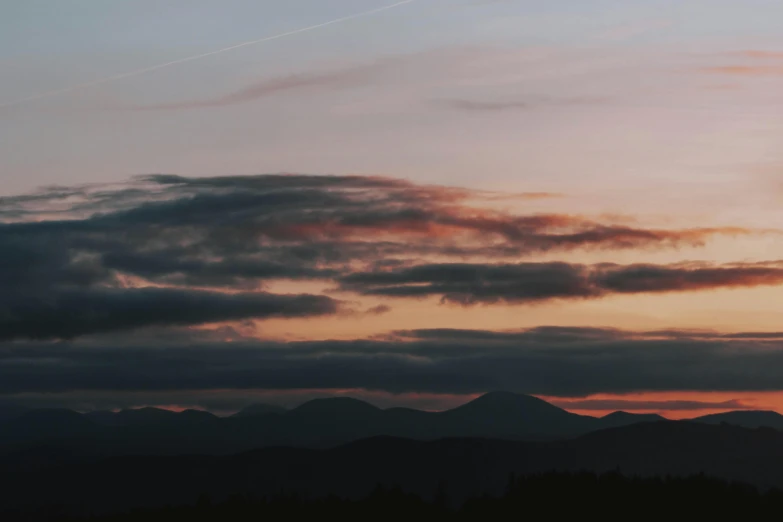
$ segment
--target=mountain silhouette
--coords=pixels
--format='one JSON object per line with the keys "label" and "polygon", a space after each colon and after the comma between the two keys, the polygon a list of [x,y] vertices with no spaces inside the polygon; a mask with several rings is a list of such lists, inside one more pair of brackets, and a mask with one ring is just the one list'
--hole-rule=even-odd
{"label": "mountain silhouette", "polygon": [[773,411],[749,410],[736,411],[707,415],[691,419],[695,422],[711,424],[722,424],[722,423],[750,428],[767,427],[783,430],[783,415]]}
{"label": "mountain silhouette", "polygon": [[628,425],[646,422],[659,422],[668,420],[664,417],[657,414],[636,414],[623,411],[617,411],[600,418],[600,425],[605,428],[626,426]]}
{"label": "mountain silhouette", "polygon": [[484,418],[491,421],[504,418],[523,419],[527,421],[545,421],[550,419],[561,420],[568,418],[575,418],[574,414],[568,412],[541,399],[531,396],[501,391],[496,391],[485,394],[465,404],[445,412],[448,415],[467,415],[474,419]]}
{"label": "mountain silhouette", "polygon": [[[573,414],[535,397],[507,392],[491,392],[454,409],[441,412],[430,412],[404,408],[381,409],[360,400],[344,397],[311,400],[294,409],[253,416],[253,411],[270,409],[263,406],[228,418],[218,418],[207,412],[188,410],[180,413],[156,408],[133,409],[116,412],[99,411],[83,414],[68,412],[68,417],[81,425],[81,433],[61,423],[41,421],[34,426],[18,426],[14,423],[0,424],[0,439],[13,447],[35,440],[56,440],[60,445],[67,436],[70,451],[101,455],[122,454],[225,454],[268,446],[329,447],[369,437],[390,436],[422,440],[431,440],[448,437],[477,437],[516,440],[549,440],[567,438],[607,427],[647,421],[652,418],[629,415],[599,418]],[[30,439],[31,431],[39,435]]]}
{"label": "mountain silhouette", "polygon": [[[344,397],[311,400],[291,410],[264,405],[254,405],[233,416],[220,418],[204,411],[190,410],[176,412],[155,408],[130,409],[117,412],[98,411],[82,414],[66,410],[35,410],[0,424],[0,454],[37,445],[53,444],[74,455],[166,455],[185,454],[223,455],[272,446],[327,448],[366,438],[385,436],[427,441],[445,438],[465,437],[531,441],[543,441],[567,439],[604,429],[665,421],[661,416],[615,412],[600,418],[571,413],[536,397],[501,391],[488,393],[451,410],[433,412],[404,408],[381,409],[360,400]],[[693,423],[731,424],[748,427],[769,426],[783,429],[783,417],[773,412],[740,411],[696,418]]]}
{"label": "mountain silhouette", "polygon": [[485,436],[516,439],[525,436],[544,437],[573,435],[599,428],[600,420],[571,413],[536,397],[500,391],[488,393],[474,400],[456,408],[442,413],[442,417],[460,431],[462,436]]}
{"label": "mountain silhouette", "polygon": [[134,409],[126,409],[118,412],[106,411],[95,411],[84,414],[85,417],[99,424],[111,426],[151,426],[182,424],[192,425],[219,418],[213,414],[205,411],[195,410],[185,410],[181,412],[149,407]]}
{"label": "mountain silhouette", "polygon": [[349,419],[353,416],[371,415],[382,411],[382,410],[366,402],[356,399],[347,397],[337,397],[333,398],[329,398],[313,399],[289,411],[291,415],[316,417],[325,416],[332,420],[339,420],[339,418]]}
{"label": "mountain silhouette", "polygon": [[257,403],[248,406],[233,414],[232,417],[246,417],[262,415],[266,415],[272,413],[282,413],[287,411],[284,407],[261,403]]}

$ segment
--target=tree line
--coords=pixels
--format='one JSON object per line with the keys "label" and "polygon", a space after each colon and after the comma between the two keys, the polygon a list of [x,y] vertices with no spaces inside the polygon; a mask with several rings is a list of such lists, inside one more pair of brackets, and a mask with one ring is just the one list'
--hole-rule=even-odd
{"label": "tree line", "polygon": [[0,514],[5,521],[110,522],[198,522],[269,521],[292,517],[296,520],[313,520],[335,517],[343,522],[372,520],[402,522],[411,517],[431,521],[460,521],[511,520],[596,516],[603,520],[652,519],[677,517],[740,517],[760,520],[783,512],[783,492],[776,489],[762,490],[750,485],[703,476],[642,478],[626,476],[618,472],[599,474],[582,471],[578,473],[549,473],[522,477],[510,476],[505,494],[472,498],[456,506],[450,501],[448,484],[440,483],[428,499],[406,492],[402,487],[377,485],[373,492],[361,499],[349,499],[333,496],[312,499],[301,495],[282,493],[271,497],[259,498],[238,494],[216,501],[203,494],[194,505],[132,510],[126,514],[67,516],[68,506],[51,507],[37,512]]}

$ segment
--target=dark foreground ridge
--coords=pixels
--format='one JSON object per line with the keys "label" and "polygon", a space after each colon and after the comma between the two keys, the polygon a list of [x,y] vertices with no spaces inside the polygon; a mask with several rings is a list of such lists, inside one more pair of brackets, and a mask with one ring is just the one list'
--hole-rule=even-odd
{"label": "dark foreground ridge", "polygon": [[359,499],[350,499],[333,496],[312,499],[301,495],[279,494],[263,498],[237,494],[216,502],[207,495],[200,495],[193,505],[133,510],[103,516],[90,513],[64,515],[61,507],[26,514],[6,512],[7,521],[41,519],[64,522],[141,522],[285,520],[398,521],[407,519],[445,521],[521,520],[543,516],[550,520],[594,518],[599,516],[601,520],[628,520],[630,511],[644,510],[643,520],[664,520],[693,515],[718,519],[763,520],[780,513],[783,508],[783,494],[778,490],[760,491],[752,486],[700,476],[680,478],[630,478],[618,473],[597,474],[591,473],[550,473],[523,477],[509,476],[503,492],[495,496],[483,495],[455,504],[450,498],[447,483],[440,483],[430,498],[406,492],[401,488],[378,485],[367,495]]}
{"label": "dark foreground ridge", "polygon": [[383,437],[369,438],[331,449],[315,449],[271,447],[229,456],[138,456],[94,457],[71,460],[57,459],[61,448],[51,447],[6,456],[0,464],[3,508],[27,510],[48,506],[65,506],[77,513],[104,513],[120,510],[194,504],[202,493],[219,503],[235,494],[255,499],[287,493],[306,498],[320,498],[332,495],[355,501],[370,495],[377,484],[387,487],[397,486],[430,502],[439,485],[446,485],[449,498],[457,505],[471,498],[504,493],[509,475],[526,476],[553,471],[568,472],[590,471],[601,473],[619,471],[630,476],[646,477],[687,476],[701,473],[718,478],[748,483],[761,488],[783,488],[783,432],[768,428],[750,429],[732,426],[670,421],[635,425],[598,431],[572,440],[524,442],[470,438],[457,438],[427,441]]}

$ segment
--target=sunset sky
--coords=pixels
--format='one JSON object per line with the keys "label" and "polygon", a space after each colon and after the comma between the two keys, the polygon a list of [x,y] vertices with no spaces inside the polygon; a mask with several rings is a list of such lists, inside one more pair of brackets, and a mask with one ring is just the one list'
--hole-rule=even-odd
{"label": "sunset sky", "polygon": [[603,415],[615,410],[658,412],[675,419],[734,409],[783,409],[783,96],[783,3],[778,0],[419,0],[350,20],[170,66],[164,64],[392,5],[394,0],[24,0],[0,1],[0,403],[92,409],[154,405],[230,412],[257,401],[293,406],[315,396],[349,395],[381,405],[444,409],[496,388],[535,395],[582,414]]}

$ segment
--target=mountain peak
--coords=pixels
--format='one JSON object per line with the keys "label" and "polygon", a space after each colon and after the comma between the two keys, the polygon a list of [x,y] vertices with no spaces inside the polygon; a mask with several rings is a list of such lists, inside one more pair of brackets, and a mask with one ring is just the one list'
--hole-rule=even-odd
{"label": "mountain peak", "polygon": [[116,413],[116,418],[124,422],[153,422],[174,417],[178,414],[172,411],[153,407],[142,407],[144,408],[124,409]]}
{"label": "mountain peak", "polygon": [[612,419],[643,419],[645,418],[653,420],[665,420],[665,417],[657,414],[651,413],[633,413],[625,411],[619,410],[620,411],[615,411],[606,415],[600,418],[607,420]]}
{"label": "mountain peak", "polygon": [[525,433],[529,434],[546,433],[554,427],[558,433],[578,433],[584,431],[583,426],[587,422],[585,418],[568,412],[537,397],[503,391],[488,393],[456,408],[442,413],[448,419],[471,426],[471,433],[505,437]]}
{"label": "mountain peak", "polygon": [[148,406],[149,407],[133,408],[123,409],[118,413],[133,413],[156,414],[163,415],[174,414],[175,412],[161,408],[154,407]]}
{"label": "mountain peak", "polygon": [[521,398],[524,399],[524,398],[535,399],[535,397],[503,390],[498,390],[494,391],[491,391],[484,394],[473,400],[516,400]]}
{"label": "mountain peak", "polygon": [[633,424],[667,421],[669,419],[657,414],[650,414],[634,413],[623,411],[615,411],[604,416],[599,419],[599,426],[603,428],[611,428],[625,426]]}
{"label": "mountain peak", "polygon": [[529,410],[531,409],[566,412],[565,411],[543,400],[533,396],[504,391],[493,391],[485,394],[455,409],[481,409],[504,410],[505,413],[513,413],[519,410]]}
{"label": "mountain peak", "polygon": [[380,409],[366,402],[356,399],[348,397],[337,397],[333,398],[328,398],[314,399],[304,403],[291,411],[297,414],[305,413],[346,414],[356,414],[381,411]]}
{"label": "mountain peak", "polygon": [[502,390],[498,390],[494,391],[491,391],[484,394],[479,398],[506,399],[531,399],[539,401],[542,401],[534,396]]}
{"label": "mountain peak", "polygon": [[692,421],[701,423],[716,424],[725,423],[750,428],[765,427],[769,427],[777,429],[783,429],[783,416],[777,412],[768,410],[739,410],[707,415],[693,419]]}
{"label": "mountain peak", "polygon": [[236,417],[246,417],[264,415],[272,413],[282,413],[286,411],[286,409],[280,406],[262,403],[256,403],[245,407],[231,416]]}
{"label": "mountain peak", "polygon": [[600,418],[606,419],[615,418],[623,418],[631,416],[632,414],[628,412],[620,410],[609,413]]}
{"label": "mountain peak", "polygon": [[189,419],[208,420],[213,419],[217,419],[218,417],[212,413],[207,411],[194,409],[186,409],[178,413],[178,417],[181,419],[185,418]]}

